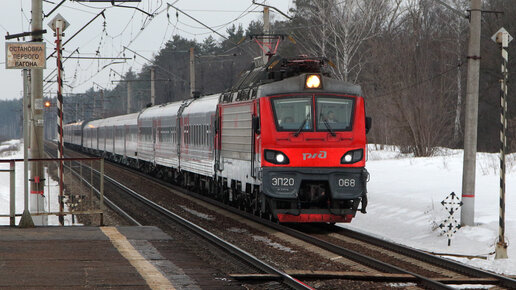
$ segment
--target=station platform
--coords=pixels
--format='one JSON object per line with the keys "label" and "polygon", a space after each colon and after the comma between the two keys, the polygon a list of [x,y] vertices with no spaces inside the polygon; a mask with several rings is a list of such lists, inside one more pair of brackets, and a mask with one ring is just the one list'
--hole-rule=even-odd
{"label": "station platform", "polygon": [[200,260],[174,243],[174,239],[155,227],[41,227],[26,229],[0,227],[0,288],[15,289],[25,288],[38,289],[112,288],[119,289],[218,289],[239,288],[239,286],[225,277],[215,277],[213,271],[202,266]]}

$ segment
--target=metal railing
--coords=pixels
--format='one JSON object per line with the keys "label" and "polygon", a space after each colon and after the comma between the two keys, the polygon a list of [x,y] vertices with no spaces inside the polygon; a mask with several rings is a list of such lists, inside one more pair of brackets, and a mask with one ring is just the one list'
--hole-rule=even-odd
{"label": "metal railing", "polygon": [[[23,215],[15,212],[16,198],[17,194],[22,195],[26,198],[37,199],[41,205],[30,213],[31,216],[54,216],[63,217],[68,215],[72,215],[72,223],[75,219],[75,215],[92,215],[99,214],[101,225],[103,222],[103,214],[105,209],[104,202],[104,159],[96,157],[94,158],[50,158],[28,159],[28,162],[39,162],[43,163],[44,171],[43,176],[34,176],[24,182],[31,183],[31,190],[30,194],[24,194],[23,189],[16,191],[16,163],[25,161],[22,159],[0,159],[0,172],[9,172],[10,177],[9,214],[4,214],[0,213],[0,218],[10,218],[10,226],[15,226],[15,218]],[[65,190],[60,193],[57,170],[60,163],[64,163],[63,182]],[[97,180],[93,167],[99,168],[100,174],[100,178]],[[99,203],[94,202],[94,193],[98,196]],[[59,205],[62,202],[66,204],[66,208],[61,209]],[[2,168],[2,164],[9,164],[9,168]],[[84,189],[84,184],[88,187],[89,191]],[[89,171],[89,181],[88,178],[88,169]]]}

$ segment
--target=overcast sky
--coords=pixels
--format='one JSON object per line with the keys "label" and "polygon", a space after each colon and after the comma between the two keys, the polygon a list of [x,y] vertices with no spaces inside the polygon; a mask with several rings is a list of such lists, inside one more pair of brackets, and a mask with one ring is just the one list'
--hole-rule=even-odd
{"label": "overcast sky", "polygon": [[[125,46],[150,59],[173,35],[178,34],[186,38],[201,41],[210,35],[218,40],[222,38],[180,13],[178,18],[174,8],[167,9],[167,3],[173,4],[176,0],[143,0],[139,3],[125,3],[124,6],[133,6],[155,15],[151,18],[135,9],[114,7],[109,3],[92,3],[67,0],[55,13],[43,19],[43,25],[48,31],[44,38],[47,43],[47,56],[54,52],[55,40],[52,31],[47,25],[59,12],[70,24],[62,41],[66,41],[106,7],[105,19],[101,16],[96,19],[65,46],[64,56],[68,56],[78,48],[79,53],[73,56],[95,56],[98,50],[100,57],[123,57],[123,47]],[[224,35],[229,25],[242,23],[245,29],[250,21],[262,19],[263,6],[253,5],[251,0],[179,0],[173,5]],[[137,73],[147,61],[143,58],[136,55],[136,59],[129,60],[124,63],[112,63],[121,61],[105,60],[86,60],[68,59],[64,64],[66,85],[63,93],[81,93],[93,86],[98,89],[98,85],[107,89],[114,87],[110,80],[120,79],[115,73],[125,74],[130,68]],[[4,35],[30,31],[31,7],[31,0],[4,0],[0,12],[0,30]],[[0,48],[2,57],[0,74],[1,90],[0,99],[8,99],[21,98],[22,94],[21,70],[5,70],[5,43]],[[292,6],[292,0],[269,0],[265,2],[287,13]],[[56,68],[56,58],[50,58],[44,71],[45,78]],[[44,85],[45,96],[54,95],[57,90],[55,83],[48,83]],[[50,12],[60,0],[48,0],[56,4],[44,2],[43,7],[44,13]],[[284,20],[283,16],[271,10],[271,19]],[[135,54],[126,50],[125,57],[133,58]],[[55,76],[50,75],[49,80],[55,81]],[[19,41],[28,41],[31,39],[27,38]],[[2,37],[3,42],[7,41]]]}

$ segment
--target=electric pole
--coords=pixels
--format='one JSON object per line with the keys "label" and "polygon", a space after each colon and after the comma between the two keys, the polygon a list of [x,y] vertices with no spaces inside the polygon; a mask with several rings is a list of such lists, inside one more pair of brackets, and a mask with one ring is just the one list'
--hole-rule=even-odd
{"label": "electric pole", "polygon": [[105,118],[104,101],[104,89],[101,89],[100,93],[101,101],[101,109],[100,118]]}
{"label": "electric pole", "polygon": [[477,142],[478,102],[480,55],[481,25],[481,0],[471,0],[470,17],[470,36],[468,48],[468,55],[467,86],[466,97],[465,120],[464,147],[463,175],[462,186],[462,198],[463,204],[461,212],[461,225],[474,226],[475,182]]}
{"label": "electric pole", "polygon": [[19,224],[19,228],[30,228],[34,227],[34,223],[29,210],[29,204],[28,171],[29,166],[28,161],[28,151],[29,135],[29,131],[30,97],[30,88],[31,90],[29,71],[28,69],[24,69],[23,72],[23,121],[24,147],[24,211]]}
{"label": "electric pole", "polygon": [[268,60],[268,56],[270,44],[269,41],[268,34],[270,34],[270,26],[269,7],[265,6],[263,12],[263,19],[264,25],[263,30],[265,43],[264,44],[264,49],[262,49],[262,53],[263,63],[267,65]]}
{"label": "electric pole", "polygon": [[129,81],[127,83],[127,108],[126,112],[127,114],[131,113],[131,108],[132,90],[132,83],[133,82]]}
{"label": "electric pole", "polygon": [[155,104],[155,72],[155,68],[153,67],[152,66],[150,70],[151,78],[151,105],[154,106]]}
{"label": "electric pole", "polygon": [[[44,129],[43,112],[43,69],[34,67],[31,71],[31,95],[32,125],[31,136],[30,157],[34,159],[43,158],[44,153],[43,134]],[[39,162],[30,162],[30,181],[31,212],[44,212],[44,176],[43,163]],[[32,10],[31,14],[32,22],[31,27],[33,33],[42,30],[42,18],[43,14],[42,7],[42,0],[32,0]],[[32,217],[36,225],[47,225],[47,218],[44,216]],[[32,35],[32,42],[42,42],[43,39],[41,33]]]}
{"label": "electric pole", "polygon": [[190,49],[190,96],[193,97],[195,89],[195,60],[194,49],[192,46]]}

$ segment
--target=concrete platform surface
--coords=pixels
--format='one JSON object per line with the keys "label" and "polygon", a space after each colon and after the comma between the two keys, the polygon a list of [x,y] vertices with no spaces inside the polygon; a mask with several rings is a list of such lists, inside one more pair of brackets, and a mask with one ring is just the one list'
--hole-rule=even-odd
{"label": "concrete platform surface", "polygon": [[177,245],[173,239],[155,227],[41,227],[26,229],[0,227],[0,288],[24,289],[74,289],[78,288],[153,289],[217,289],[240,288],[226,277],[221,277],[213,270],[202,266],[203,262]]}

